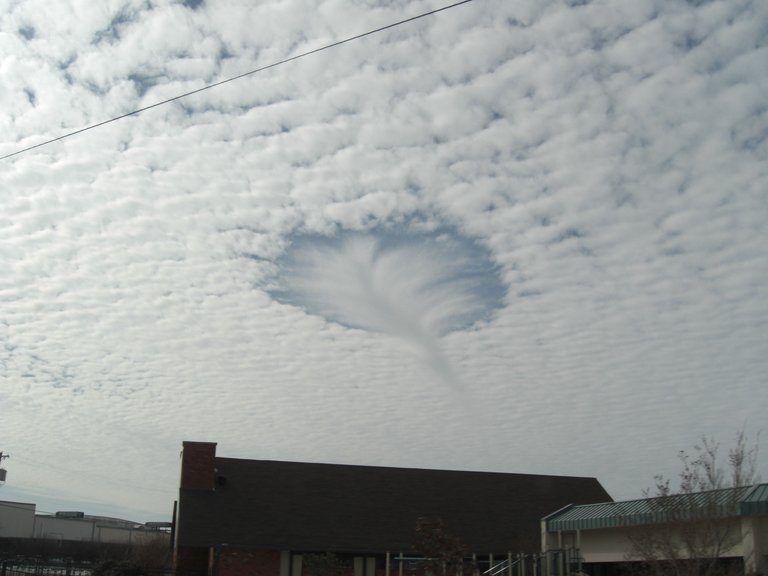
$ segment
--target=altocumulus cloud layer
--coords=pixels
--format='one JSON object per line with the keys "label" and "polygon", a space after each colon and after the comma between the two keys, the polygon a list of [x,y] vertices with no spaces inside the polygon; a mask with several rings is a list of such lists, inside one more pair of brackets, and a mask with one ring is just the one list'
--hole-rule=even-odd
{"label": "altocumulus cloud layer", "polygon": [[[675,474],[675,454],[708,433],[728,442],[736,428],[758,431],[768,399],[768,265],[767,259],[768,5],[757,1],[516,2],[478,1],[217,88],[2,162],[0,176],[0,449],[12,454],[2,498],[40,502],[43,509],[81,508],[143,519],[168,517],[178,477],[178,450],[182,439],[212,439],[230,456],[598,476],[615,498],[638,496],[657,473]],[[439,2],[192,2],[0,3],[0,155],[375,27],[445,5]]]}

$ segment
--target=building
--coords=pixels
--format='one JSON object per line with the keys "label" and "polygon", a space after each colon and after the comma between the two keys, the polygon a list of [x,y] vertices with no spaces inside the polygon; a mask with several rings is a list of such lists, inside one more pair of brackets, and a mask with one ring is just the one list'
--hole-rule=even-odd
{"label": "building", "polygon": [[747,574],[768,574],[768,484],[758,484],[752,486],[618,502],[567,506],[542,519],[542,551],[555,561],[549,566],[549,575],[565,575],[581,570],[592,576],[606,576],[626,572],[632,562],[649,561],[662,564],[680,563],[717,558],[716,562]]}
{"label": "building", "polygon": [[36,505],[31,503],[25,503],[4,501],[0,501],[0,538],[31,538],[34,532],[35,515]]}
{"label": "building", "polygon": [[175,530],[175,554],[177,573],[203,573],[218,576],[253,574],[268,576],[302,576],[302,559],[306,554],[331,552],[347,562],[354,576],[378,576],[400,573],[406,557],[413,557],[415,529],[418,518],[441,519],[446,531],[459,538],[480,562],[493,563],[493,557],[506,559],[509,554],[539,549],[540,520],[544,515],[569,503],[581,504],[611,499],[595,478],[415,469],[252,460],[217,457],[215,443],[184,441],[181,459],[181,478]]}
{"label": "building", "polygon": [[31,540],[44,540],[56,542],[80,542],[114,544],[141,544],[151,540],[169,538],[169,534],[161,529],[162,523],[156,523],[147,525],[120,519],[98,516],[87,515],[83,512],[63,511],[52,514],[36,514],[36,504],[30,503],[0,501],[0,539]]}

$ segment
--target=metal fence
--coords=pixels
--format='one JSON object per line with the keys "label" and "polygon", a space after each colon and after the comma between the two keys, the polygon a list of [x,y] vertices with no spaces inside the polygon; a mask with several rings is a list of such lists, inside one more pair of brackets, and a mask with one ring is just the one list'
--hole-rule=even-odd
{"label": "metal fence", "polygon": [[66,561],[58,562],[46,561],[34,559],[4,559],[0,561],[0,576],[92,576],[92,566],[81,565]]}
{"label": "metal fence", "polygon": [[[53,561],[32,559],[0,559],[0,576],[92,576],[96,571],[93,564],[68,561],[57,562]],[[137,576],[206,576],[206,572],[175,572],[170,569],[143,569],[132,567],[126,572]],[[120,573],[120,569],[111,570],[107,569],[106,573]]]}

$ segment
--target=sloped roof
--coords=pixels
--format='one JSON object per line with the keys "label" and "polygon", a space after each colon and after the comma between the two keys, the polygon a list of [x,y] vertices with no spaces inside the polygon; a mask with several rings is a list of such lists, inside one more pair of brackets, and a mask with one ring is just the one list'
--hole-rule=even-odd
{"label": "sloped roof", "polygon": [[221,480],[215,491],[181,489],[179,505],[178,543],[182,546],[227,546],[285,550],[355,552],[412,552],[417,517],[441,518],[447,531],[478,553],[501,553],[538,549],[540,534],[540,520],[546,513],[570,503],[604,501],[611,498],[595,478],[415,469],[234,459],[216,457],[215,465]]}
{"label": "sloped roof", "polygon": [[740,504],[740,510],[742,515],[762,514],[768,514],[768,483],[756,484],[751,491],[744,497]]}
{"label": "sloped roof", "polygon": [[572,506],[545,517],[548,531],[606,528],[663,523],[675,519],[704,515],[725,517],[768,512],[768,484],[731,488],[688,494],[673,495],[665,497]]}

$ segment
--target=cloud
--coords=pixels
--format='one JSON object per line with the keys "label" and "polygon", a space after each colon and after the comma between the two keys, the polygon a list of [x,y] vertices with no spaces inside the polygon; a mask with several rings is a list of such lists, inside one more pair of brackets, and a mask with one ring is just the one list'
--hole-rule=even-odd
{"label": "cloud", "polygon": [[[706,432],[727,439],[738,422],[758,426],[766,399],[766,230],[768,190],[764,2],[578,3],[483,0],[240,80],[5,161],[0,169],[0,356],[2,449],[35,462],[10,461],[5,499],[17,485],[39,492],[65,486],[75,502],[91,497],[166,519],[178,480],[177,455],[182,439],[218,440],[223,454],[247,457],[597,475],[615,497],[638,496],[654,473],[674,471],[674,455]],[[436,6],[435,2],[203,2],[191,8],[177,2],[47,5],[31,0],[9,6],[0,22],[0,154],[186,91]],[[443,383],[456,383],[476,405],[475,415]],[[106,478],[74,480],[70,470],[101,470]]]}

